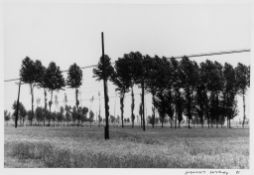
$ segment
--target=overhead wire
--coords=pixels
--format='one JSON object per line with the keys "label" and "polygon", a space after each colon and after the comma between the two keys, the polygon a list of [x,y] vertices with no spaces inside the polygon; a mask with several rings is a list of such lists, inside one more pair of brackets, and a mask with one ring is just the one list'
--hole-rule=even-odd
{"label": "overhead wire", "polygon": [[[232,54],[248,52],[252,51],[249,49],[241,49],[239,50],[232,50],[226,51],[212,52],[196,54],[185,55],[177,56],[173,56],[174,58],[179,59],[180,59],[185,56],[190,58],[197,57],[212,56],[219,55]],[[9,82],[18,81],[21,79],[19,78],[11,78],[13,79],[8,79],[4,80],[5,83]],[[88,69],[96,67],[98,65],[89,65],[85,66],[82,66],[81,69]],[[68,72],[68,70],[62,70],[64,71],[60,71],[63,72]],[[171,56],[170,58],[172,58]]]}

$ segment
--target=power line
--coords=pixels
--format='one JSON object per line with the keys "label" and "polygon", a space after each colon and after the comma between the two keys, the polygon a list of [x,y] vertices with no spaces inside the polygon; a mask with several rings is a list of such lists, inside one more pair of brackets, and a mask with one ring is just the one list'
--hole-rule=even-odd
{"label": "power line", "polygon": [[[87,69],[92,68],[98,66],[96,65],[87,65],[89,66],[84,66],[80,68],[82,69]],[[64,71],[60,71],[63,72],[68,72],[68,70],[62,70]]]}
{"label": "power line", "polygon": [[[232,50],[228,51],[212,52],[206,53],[196,54],[184,55],[180,56],[176,56],[173,58],[180,59],[184,56],[191,58],[196,57],[212,56],[217,55],[233,54],[240,53],[249,52],[252,50],[248,49],[243,49],[239,50]],[[15,78],[11,79],[7,79],[3,81],[7,83],[8,82],[17,81],[21,80],[18,78]],[[87,65],[89,66],[84,66],[80,68],[82,69],[88,69],[98,66],[96,65]],[[68,72],[68,70],[62,70],[64,71],[60,71],[63,72]]]}
{"label": "power line", "polygon": [[[208,53],[194,54],[188,55],[186,56],[190,58],[193,57],[199,57],[208,56],[221,55],[230,54],[241,53],[246,52],[250,52],[250,49],[245,49],[241,50],[232,50],[228,51],[212,52]],[[178,56],[173,58],[177,58],[178,59],[183,57],[184,55],[182,56]]]}
{"label": "power line", "polygon": [[4,80],[4,82],[8,82],[17,81],[21,80],[18,78],[12,78],[14,79],[10,79]]}

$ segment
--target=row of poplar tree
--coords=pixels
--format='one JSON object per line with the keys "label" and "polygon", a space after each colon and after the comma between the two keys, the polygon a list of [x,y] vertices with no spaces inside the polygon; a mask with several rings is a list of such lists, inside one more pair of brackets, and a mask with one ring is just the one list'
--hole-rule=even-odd
{"label": "row of poplar tree", "polygon": [[[235,67],[228,63],[222,64],[216,61],[207,60],[199,64],[185,56],[180,59],[155,56],[143,55],[139,52],[130,52],[117,59],[113,64],[110,57],[106,55],[104,57],[104,63],[101,56],[99,63],[93,70],[94,77],[98,80],[105,80],[110,81],[115,85],[120,97],[121,124],[124,128],[124,101],[126,93],[130,91],[132,99],[131,102],[131,117],[132,127],[134,127],[135,114],[134,116],[135,102],[133,89],[136,86],[141,89],[141,100],[140,111],[144,111],[144,98],[145,92],[151,93],[153,106],[152,109],[152,114],[148,121],[154,126],[156,120],[155,115],[157,110],[162,127],[167,116],[172,127],[174,125],[179,127],[185,115],[189,128],[194,117],[198,118],[198,122],[203,127],[205,122],[209,127],[223,125],[227,122],[227,126],[231,128],[230,121],[238,114],[237,107],[237,102],[236,98],[239,93],[242,97],[243,101],[243,119],[242,126],[244,127],[246,118],[245,109],[245,98],[246,92],[250,84],[250,67],[240,63]],[[76,103],[71,114],[75,112],[82,116],[82,107],[80,107],[78,98],[79,88],[82,83],[82,69],[76,64],[69,66],[67,79],[65,80],[59,67],[53,61],[45,68],[39,60],[32,61],[28,56],[22,62],[20,73],[20,77],[21,81],[30,85],[31,99],[31,116],[33,119],[34,113],[34,87],[41,87],[44,91],[44,111],[51,112],[53,93],[64,88],[66,86],[75,89],[75,93]],[[143,130],[145,130],[145,119],[144,112],[140,112]],[[44,116],[44,120],[51,120],[48,113]],[[48,91],[50,95],[49,103],[47,97]]]}
{"label": "row of poplar tree", "polygon": [[250,84],[250,67],[239,63],[235,68],[229,63],[222,64],[216,61],[207,60],[199,64],[185,56],[178,60],[173,57],[169,58],[156,56],[152,57],[148,55],[143,55],[139,52],[130,52],[129,54],[125,54],[112,65],[108,56],[104,57],[105,71],[103,75],[103,60],[102,57],[96,69],[93,71],[98,80],[102,80],[104,75],[106,80],[109,80],[113,82],[120,94],[120,99],[121,117],[123,122],[124,104],[124,97],[127,92],[131,91],[132,100],[131,107],[131,119],[133,127],[135,118],[134,111],[135,106],[133,88],[136,85],[141,88],[141,116],[143,123],[143,128],[145,131],[144,108],[144,92],[147,91],[151,93],[153,106],[152,109],[152,114],[150,122],[154,128],[155,120],[155,111],[159,112],[159,117],[162,127],[166,117],[169,117],[171,125],[173,121],[179,128],[184,115],[188,122],[189,129],[194,115],[199,118],[199,122],[203,128],[205,120],[209,128],[214,124],[222,126],[227,120],[227,126],[231,128],[230,121],[238,114],[236,97],[238,94],[242,95],[243,103],[243,120],[242,124],[243,128],[246,119],[245,108],[245,97],[247,89]]}

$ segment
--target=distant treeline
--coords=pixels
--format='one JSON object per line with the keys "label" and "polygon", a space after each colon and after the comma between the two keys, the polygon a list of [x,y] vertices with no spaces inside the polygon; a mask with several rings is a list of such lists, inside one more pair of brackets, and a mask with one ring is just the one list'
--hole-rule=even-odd
{"label": "distant treeline", "polygon": [[[139,52],[130,52],[117,59],[113,65],[109,56],[105,55],[104,59],[101,57],[97,67],[93,69],[94,77],[98,80],[105,79],[114,83],[120,96],[120,101],[121,119],[118,118],[124,128],[124,102],[125,94],[130,92],[132,97],[131,108],[131,119],[132,127],[134,127],[135,116],[134,112],[135,106],[135,100],[133,90],[134,86],[141,88],[141,103],[139,107],[139,114],[141,118],[141,125],[145,128],[144,103],[144,91],[151,93],[153,106],[152,109],[152,115],[146,118],[153,127],[156,122],[156,110],[159,115],[159,120],[162,127],[167,116],[172,126],[179,127],[185,115],[190,129],[192,120],[204,126],[205,121],[209,127],[224,125],[227,121],[227,126],[231,128],[230,121],[238,114],[236,96],[241,94],[243,101],[243,118],[242,127],[244,127],[246,118],[245,109],[245,98],[246,92],[250,84],[250,66],[240,63],[235,67],[228,63],[222,64],[216,61],[207,60],[199,64],[185,56],[180,59],[155,56],[143,55]],[[78,94],[82,81],[82,69],[75,63],[69,67],[67,79],[65,80],[59,67],[52,61],[46,69],[39,60],[32,61],[28,56],[22,62],[20,73],[21,81],[30,85],[31,99],[31,111],[23,115],[32,123],[34,116],[34,99],[33,90],[35,86],[43,88],[44,92],[44,108],[37,108],[35,112],[37,121],[47,121],[49,126],[51,120],[56,120],[58,115],[63,114],[66,121],[77,121],[78,124],[85,121],[93,121],[94,115],[87,118],[88,108],[79,106]],[[54,91],[61,90],[65,85],[75,89],[76,103],[74,107],[66,106],[61,108],[60,112],[51,112],[52,100]],[[47,102],[47,91],[51,96],[49,102]],[[19,116],[22,116],[22,106],[19,111]],[[100,114],[97,119],[101,121]],[[9,113],[7,111],[5,116]],[[14,104],[13,108],[16,109]]]}
{"label": "distant treeline", "polygon": [[[87,124],[91,125],[96,123],[99,127],[101,124],[105,123],[105,119],[100,116],[95,116],[94,112],[86,107],[79,107],[78,110],[75,106],[71,107],[72,106],[67,105],[64,107],[60,107],[60,111],[52,112],[48,111],[41,107],[36,107],[34,114],[34,118],[32,115],[32,111],[30,110],[25,109],[24,105],[20,102],[19,105],[19,116],[18,120],[19,122],[19,126],[83,126]],[[15,121],[17,106],[17,102],[15,101],[12,107],[14,111],[13,113],[9,112],[6,109],[4,112],[4,116],[6,124],[13,124]],[[120,117],[119,115],[116,117],[112,115],[110,115],[109,122],[114,125],[119,125],[120,121]],[[128,124],[130,123],[130,119],[125,117],[124,122],[124,123]],[[14,122],[9,122],[12,120]]]}

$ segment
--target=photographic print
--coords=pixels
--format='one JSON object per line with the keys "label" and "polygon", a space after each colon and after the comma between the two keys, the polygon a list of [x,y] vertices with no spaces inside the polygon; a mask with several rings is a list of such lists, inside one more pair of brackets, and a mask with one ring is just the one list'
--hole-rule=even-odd
{"label": "photographic print", "polygon": [[112,3],[53,2],[8,2],[3,3],[4,45],[4,125],[4,168],[151,168],[180,169],[231,169],[248,170],[250,166],[250,115],[251,9],[250,4],[178,4]]}

